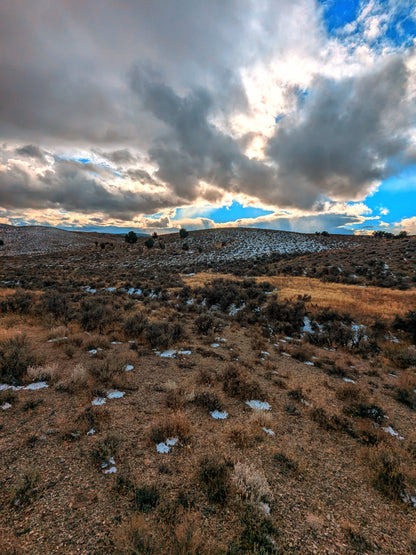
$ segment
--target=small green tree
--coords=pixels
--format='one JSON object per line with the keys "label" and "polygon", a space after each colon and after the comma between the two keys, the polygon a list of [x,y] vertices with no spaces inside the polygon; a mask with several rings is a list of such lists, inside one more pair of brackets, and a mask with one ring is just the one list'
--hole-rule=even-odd
{"label": "small green tree", "polygon": [[154,239],[151,237],[149,237],[145,242],[145,246],[149,249],[151,249],[154,245]]}
{"label": "small green tree", "polygon": [[188,232],[185,228],[181,228],[179,232],[181,238],[184,239],[188,236]]}
{"label": "small green tree", "polygon": [[136,234],[134,231],[130,231],[125,237],[125,242],[129,244],[133,244],[137,242],[137,238],[138,239]]}

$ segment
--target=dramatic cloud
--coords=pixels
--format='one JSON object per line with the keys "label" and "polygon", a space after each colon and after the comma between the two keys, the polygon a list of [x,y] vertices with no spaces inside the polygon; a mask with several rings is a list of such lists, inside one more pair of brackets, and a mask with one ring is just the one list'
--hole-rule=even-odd
{"label": "dramatic cloud", "polygon": [[[0,5],[0,127],[3,144],[0,149],[0,204],[4,220],[32,221],[43,209],[51,224],[77,222],[84,227],[89,216],[92,225],[137,224],[161,229],[179,225],[171,218],[176,208],[210,203],[219,206],[232,199],[272,211],[275,216],[245,224],[302,229],[364,225],[372,213],[353,214],[344,202],[359,203],[373,193],[384,179],[415,164],[416,140],[416,13],[410,0],[361,0],[353,20],[343,21],[332,2],[313,0],[256,1],[252,0],[177,0],[165,1],[119,0],[74,2],[70,0],[21,0]],[[200,214],[194,225],[217,225]],[[324,216],[323,207],[331,205],[340,211]]]}

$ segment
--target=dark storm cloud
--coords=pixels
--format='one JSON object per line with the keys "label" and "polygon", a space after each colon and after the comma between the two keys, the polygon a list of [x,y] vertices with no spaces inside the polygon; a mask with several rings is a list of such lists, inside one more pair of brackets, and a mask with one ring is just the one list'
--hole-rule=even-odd
{"label": "dark storm cloud", "polygon": [[61,160],[55,162],[53,170],[49,169],[41,175],[34,175],[28,172],[25,168],[15,164],[11,164],[5,169],[0,171],[0,205],[7,209],[38,209],[53,208],[84,213],[97,212],[102,212],[110,217],[125,220],[130,220],[142,213],[151,213],[175,204],[177,200],[174,195],[167,193],[161,193],[157,195],[107,188],[94,177],[89,170],[94,169],[94,165],[87,165],[88,171],[78,162]]}
{"label": "dark storm cloud", "polygon": [[15,149],[16,154],[20,155],[20,156],[39,159],[40,161],[44,161],[45,157],[43,152],[38,146],[32,145],[26,145]]}
{"label": "dark storm cloud", "polygon": [[361,195],[372,182],[386,177],[389,172],[388,161],[401,155],[409,146],[409,123],[415,114],[415,107],[407,99],[408,72],[402,58],[397,57],[384,64],[381,68],[355,78],[348,78],[338,81],[318,77],[312,85],[309,94],[300,111],[295,117],[283,119],[278,125],[277,132],[268,144],[268,154],[278,165],[280,178],[288,185],[299,182],[305,195],[320,193],[330,196],[352,198]]}

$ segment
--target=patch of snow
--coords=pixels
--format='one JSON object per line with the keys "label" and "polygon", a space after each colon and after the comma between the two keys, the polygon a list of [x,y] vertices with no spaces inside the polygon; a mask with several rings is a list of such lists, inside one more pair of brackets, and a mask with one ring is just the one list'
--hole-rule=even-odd
{"label": "patch of snow", "polygon": [[291,357],[291,355],[289,353],[283,352],[282,351],[281,355],[289,357]]}
{"label": "patch of snow", "polygon": [[400,440],[404,440],[404,437],[401,436],[390,426],[386,427],[382,427],[382,430],[391,435],[398,438]]}
{"label": "patch of snow", "polygon": [[270,353],[265,351],[261,351],[261,354],[264,355],[270,356]]}
{"label": "patch of snow", "polygon": [[111,344],[114,345],[119,345],[123,343],[119,341],[118,341],[112,341]]}
{"label": "patch of snow", "polygon": [[270,410],[271,408],[270,404],[266,402],[264,402],[257,400],[249,400],[251,401],[246,401],[246,403],[250,408],[258,410]]}
{"label": "patch of snow", "polygon": [[52,343],[61,341],[69,339],[66,337],[59,337],[57,338],[50,339],[49,338],[48,343]]}
{"label": "patch of snow", "polygon": [[312,404],[305,400],[306,399],[301,399],[301,404],[302,402],[305,406],[309,407],[312,407]]}
{"label": "patch of snow", "polygon": [[32,383],[22,389],[26,390],[38,390],[49,387],[47,383],[43,381],[40,382]]}
{"label": "patch of snow", "polygon": [[167,453],[170,451],[170,447],[163,442],[162,442],[158,444],[157,443],[156,448],[158,453]]}
{"label": "patch of snow", "polygon": [[134,366],[130,364],[127,364],[125,368],[125,371],[130,371],[134,369]]}
{"label": "patch of snow", "polygon": [[212,346],[210,347],[214,348],[218,348],[220,346],[219,343],[214,343],[210,345]]}
{"label": "patch of snow", "polygon": [[261,501],[258,505],[259,509],[263,511],[266,515],[270,515],[270,511],[271,511],[269,504],[262,502]]}
{"label": "patch of snow", "polygon": [[211,416],[215,419],[225,420],[228,416],[228,413],[225,411],[221,411],[215,410],[210,412]]}
{"label": "patch of snow", "polygon": [[190,355],[193,353],[189,350],[181,350],[177,352],[179,353],[177,354],[182,355]]}
{"label": "patch of snow", "polygon": [[302,328],[302,332],[304,333],[308,332],[309,333],[313,333],[310,320],[306,315],[304,318],[304,325]]}
{"label": "patch of snow", "polygon": [[92,405],[96,406],[100,406],[106,403],[106,399],[101,397],[97,397],[92,401]]}
{"label": "patch of snow", "polygon": [[94,428],[91,428],[87,433],[88,437],[90,435],[94,435],[96,433]]}
{"label": "patch of snow", "polygon": [[12,407],[13,406],[9,403],[8,402],[4,403],[1,407],[1,408],[3,411],[8,409]]}
{"label": "patch of snow", "polygon": [[163,358],[172,358],[175,356],[176,352],[176,350],[171,349],[163,352],[157,352],[157,354]]}
{"label": "patch of snow", "polygon": [[392,373],[388,373],[389,376],[397,378],[397,375],[396,375]]}
{"label": "patch of snow", "polygon": [[97,352],[97,349],[92,349],[88,351],[90,354],[97,354],[98,350]]}
{"label": "patch of snow", "polygon": [[348,378],[344,378],[344,382],[351,383],[355,384],[356,382],[355,380]]}
{"label": "patch of snow", "polygon": [[107,398],[110,399],[122,398],[124,396],[124,392],[123,392],[116,390],[109,390],[111,391],[107,392]]}
{"label": "patch of snow", "polygon": [[310,361],[305,361],[304,364],[310,366],[314,366],[314,363]]}
{"label": "patch of snow", "polygon": [[262,430],[269,435],[274,436],[275,434],[276,433],[272,430],[265,427],[262,427]]}
{"label": "patch of snow", "polygon": [[176,443],[180,440],[177,438],[169,438],[164,442],[170,447],[176,445]]}

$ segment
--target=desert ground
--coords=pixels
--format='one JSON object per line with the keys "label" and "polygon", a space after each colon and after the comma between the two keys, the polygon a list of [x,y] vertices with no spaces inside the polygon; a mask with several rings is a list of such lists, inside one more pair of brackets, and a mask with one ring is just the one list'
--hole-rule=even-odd
{"label": "desert ground", "polygon": [[216,229],[155,237],[153,248],[145,247],[145,237],[130,245],[120,236],[1,226],[0,259],[0,553],[139,554],[340,553],[416,553],[416,237],[367,237],[292,233],[251,229]]}

